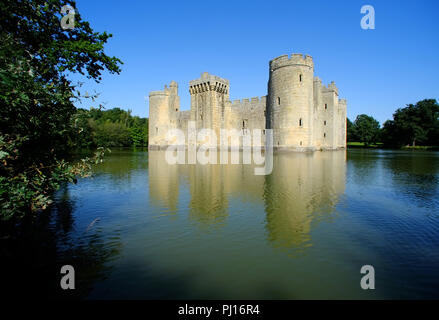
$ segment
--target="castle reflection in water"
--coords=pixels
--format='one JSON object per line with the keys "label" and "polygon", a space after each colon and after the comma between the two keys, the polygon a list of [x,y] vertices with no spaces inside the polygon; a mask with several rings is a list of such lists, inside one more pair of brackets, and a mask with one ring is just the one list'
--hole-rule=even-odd
{"label": "castle reflection in water", "polygon": [[169,165],[165,159],[165,151],[157,151],[149,150],[149,189],[151,205],[166,208],[170,213],[178,211],[181,192],[189,192],[189,218],[194,220],[202,226],[225,225],[229,216],[234,210],[230,203],[232,198],[239,198],[243,201],[249,201],[265,209],[265,226],[270,242],[277,247],[293,247],[300,246],[309,240],[312,223],[332,216],[334,209],[345,189],[346,169],[346,151],[303,153],[279,153],[274,155],[272,175],[263,176],[254,175],[254,166],[241,164],[213,165]]}

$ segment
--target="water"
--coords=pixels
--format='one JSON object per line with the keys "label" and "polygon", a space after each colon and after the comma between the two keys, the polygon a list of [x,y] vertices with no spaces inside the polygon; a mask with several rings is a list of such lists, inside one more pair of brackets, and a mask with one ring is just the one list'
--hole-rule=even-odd
{"label": "water", "polygon": [[[96,175],[61,190],[57,195],[57,204],[52,213],[52,226],[57,232],[57,248],[62,261],[70,261],[76,268],[81,298],[130,299],[326,299],[439,298],[439,152],[406,152],[375,150],[359,150],[307,153],[283,153],[275,155],[273,173],[268,176],[255,176],[251,165],[168,165],[161,151],[113,151],[105,162],[96,167]],[[360,286],[362,265],[374,265],[376,276],[376,289],[364,291]]]}

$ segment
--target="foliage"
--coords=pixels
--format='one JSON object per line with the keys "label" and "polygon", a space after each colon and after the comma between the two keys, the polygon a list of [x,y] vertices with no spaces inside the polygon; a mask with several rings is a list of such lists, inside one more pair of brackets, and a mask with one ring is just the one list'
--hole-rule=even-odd
{"label": "foliage", "polygon": [[357,141],[358,138],[357,137],[356,129],[354,125],[350,120],[351,119],[347,118],[347,142],[352,142]]}
{"label": "foliage", "polygon": [[367,146],[371,144],[375,143],[379,140],[380,132],[380,127],[379,122],[372,117],[365,114],[360,114],[356,119],[352,126],[350,134],[351,136],[350,138],[356,141],[363,142]]}
{"label": "foliage", "polygon": [[107,110],[103,110],[91,108],[91,110],[78,109],[75,119],[75,124],[83,130],[75,136],[75,140],[71,142],[72,145],[81,148],[90,148],[98,146],[111,147],[147,146],[148,140],[148,119],[136,116],[132,116],[130,110],[126,111],[119,108],[115,108]]}
{"label": "foliage", "polygon": [[409,145],[415,146],[418,145],[438,145],[439,139],[439,106],[435,99],[426,99],[416,103],[415,105],[411,104],[404,108],[397,109],[393,116],[393,120],[389,120],[384,123],[382,132],[383,142],[388,146],[399,147]]}
{"label": "foliage", "polygon": [[28,212],[33,212],[46,209],[52,202],[51,198],[53,190],[58,189],[61,182],[76,182],[77,177],[89,177],[92,173],[92,164],[102,163],[104,154],[106,150],[103,148],[98,148],[93,157],[88,159],[88,157],[72,163],[62,159],[58,161],[54,159],[50,165],[41,163],[35,163],[28,167],[24,170],[20,170],[22,163],[26,162],[21,153],[22,145],[29,139],[21,137],[14,138],[7,136],[0,136],[0,152],[1,170],[2,174],[0,177],[0,206],[3,220],[8,220],[13,217],[16,218],[21,218]]}
{"label": "foliage", "polygon": [[105,55],[104,45],[111,36],[105,32],[101,33],[93,31],[88,22],[82,20],[80,14],[76,12],[74,29],[65,31],[60,26],[60,11],[62,6],[69,4],[75,7],[75,1],[53,0],[3,0],[0,4],[0,167],[0,193],[1,209],[0,218],[4,220],[17,217],[46,208],[50,201],[51,193],[64,181],[74,181],[76,175],[87,176],[92,161],[100,161],[104,149],[99,149],[94,159],[85,159],[73,165],[69,160],[71,144],[75,141],[78,130],[89,130],[78,122],[74,125],[76,110],[73,103],[78,96],[77,88],[67,78],[68,74],[79,73],[99,83],[103,71],[107,70],[111,73],[119,73],[121,60]]}

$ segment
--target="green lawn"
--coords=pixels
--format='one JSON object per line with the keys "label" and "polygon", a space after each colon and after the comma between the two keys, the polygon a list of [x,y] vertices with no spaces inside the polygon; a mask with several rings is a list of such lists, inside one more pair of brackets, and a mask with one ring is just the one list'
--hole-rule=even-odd
{"label": "green lawn", "polygon": [[[378,143],[370,145],[366,147],[363,142],[347,142],[347,147],[350,148],[384,148],[383,143]],[[428,150],[439,150],[439,146],[406,146],[401,148],[401,150],[417,150],[421,151]]]}
{"label": "green lawn", "polygon": [[370,146],[364,146],[366,145],[362,142],[347,142],[347,147],[358,148],[379,148],[383,146],[383,143],[379,143],[368,145]]}
{"label": "green lawn", "polygon": [[435,150],[439,150],[439,147],[437,146],[407,146],[400,148],[403,150]]}

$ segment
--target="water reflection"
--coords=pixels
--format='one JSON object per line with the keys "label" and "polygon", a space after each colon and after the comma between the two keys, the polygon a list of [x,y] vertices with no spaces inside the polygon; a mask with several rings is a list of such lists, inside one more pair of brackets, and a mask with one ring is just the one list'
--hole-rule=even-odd
{"label": "water reflection", "polygon": [[[2,288],[8,295],[9,299],[55,299],[60,300],[69,299],[81,299],[89,295],[95,282],[104,279],[110,272],[112,268],[106,264],[120,254],[121,247],[120,238],[117,232],[110,234],[102,234],[102,230],[98,225],[91,230],[75,230],[75,224],[78,217],[73,214],[78,209],[71,197],[69,186],[64,185],[55,196],[55,205],[49,209],[33,219],[26,217],[21,223],[8,230],[8,236],[2,239],[0,277]],[[72,265],[75,269],[75,290],[62,290],[60,286],[60,270],[63,265]]]}
{"label": "water reflection", "polygon": [[365,150],[350,150],[348,159],[351,170],[351,175],[356,185],[368,186],[370,180],[374,180],[376,188],[387,188],[390,186],[395,196],[403,200],[405,199],[411,202],[415,201],[418,207],[435,208],[439,205],[439,199],[436,197],[439,189],[439,181],[438,177],[439,169],[439,160],[438,153],[434,152],[411,151]]}
{"label": "water reflection", "polygon": [[279,153],[274,156],[274,167],[271,175],[263,176],[254,176],[254,166],[238,164],[216,165],[168,165],[165,159],[165,151],[150,151],[148,155],[149,159],[149,190],[151,205],[160,206],[174,212],[184,204],[179,203],[179,194],[185,188],[189,188],[190,198],[188,204],[190,218],[203,228],[225,226],[231,211],[237,209],[229,204],[232,197],[264,206],[266,215],[265,224],[268,239],[273,246],[286,248],[297,247],[305,248],[311,244],[310,237],[312,222],[329,217],[333,211],[340,195],[344,192],[346,175],[346,151],[306,153]]}
{"label": "water reflection", "polygon": [[267,214],[267,222],[266,226],[269,235],[269,239],[275,246],[284,247],[305,247],[311,245],[310,240],[311,223],[315,219],[319,220],[330,215],[334,208],[340,195],[345,191],[345,151],[340,152],[319,152],[311,154],[280,154],[274,158],[274,167],[273,174],[266,177],[264,192],[265,209]]}

